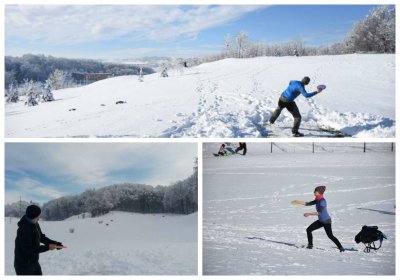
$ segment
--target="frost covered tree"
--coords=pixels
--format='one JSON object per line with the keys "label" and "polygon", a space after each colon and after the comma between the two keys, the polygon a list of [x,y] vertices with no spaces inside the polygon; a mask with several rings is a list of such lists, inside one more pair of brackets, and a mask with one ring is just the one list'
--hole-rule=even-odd
{"label": "frost covered tree", "polygon": [[144,68],[140,67],[138,80],[141,82],[143,82],[143,69]]}
{"label": "frost covered tree", "polygon": [[11,84],[9,87],[7,96],[6,101],[8,103],[17,103],[19,100],[19,95],[18,88],[13,85],[15,84]]}
{"label": "frost covered tree", "polygon": [[65,82],[66,82],[67,72],[57,69],[52,73],[50,74],[46,82],[51,85],[51,89],[56,90],[64,88]]}
{"label": "frost covered tree", "polygon": [[38,93],[35,89],[34,83],[32,80],[28,82],[26,90],[26,100],[25,104],[29,106],[34,106],[38,105]]}
{"label": "frost covered tree", "polygon": [[250,48],[250,44],[247,32],[241,31],[234,37],[233,37],[229,34],[226,35],[224,39],[224,52],[226,57],[242,58],[247,57],[247,52],[248,52]]}
{"label": "frost covered tree", "polygon": [[54,101],[54,97],[52,91],[51,85],[49,81],[47,79],[46,81],[43,95],[42,96],[42,101],[45,102],[49,102]]}
{"label": "frost covered tree", "polygon": [[168,68],[164,63],[161,67],[162,70],[160,76],[163,77],[168,77],[168,71],[167,73]]}
{"label": "frost covered tree", "polygon": [[347,46],[351,52],[359,52],[394,53],[395,51],[395,9],[387,6],[381,6],[371,10],[366,18],[356,23],[354,27],[347,37]]}

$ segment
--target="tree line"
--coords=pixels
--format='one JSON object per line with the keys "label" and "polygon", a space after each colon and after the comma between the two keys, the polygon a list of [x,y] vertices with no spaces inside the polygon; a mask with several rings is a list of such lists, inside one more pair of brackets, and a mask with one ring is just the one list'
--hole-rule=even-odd
{"label": "tree line", "polygon": [[[55,221],[63,220],[69,217],[86,213],[90,213],[92,217],[103,215],[111,211],[119,211],[143,213],[164,213],[187,214],[197,212],[198,208],[198,202],[197,165],[192,175],[185,179],[174,183],[167,187],[159,186],[154,187],[149,185],[128,183],[116,184],[98,189],[90,189],[79,195],[61,197],[57,199],[51,200],[43,204],[41,217],[46,220]],[[19,217],[20,202],[5,205],[5,216],[10,217]],[[22,202],[23,215],[26,208],[30,203]]]}
{"label": "tree line", "polygon": [[[44,83],[49,77],[53,73],[57,70],[65,72],[67,75],[67,79],[71,80],[71,72],[88,73],[109,73],[115,76],[130,75],[138,75],[140,71],[140,67],[136,65],[126,64],[107,63],[89,59],[76,59],[58,58],[51,56],[26,54],[20,57],[6,56],[5,59],[5,88],[9,88],[10,85],[19,85],[27,81],[39,82]],[[144,75],[154,73],[154,70],[148,67],[141,67]]]}
{"label": "tree line", "polygon": [[315,47],[305,46],[304,42],[300,40],[294,40],[283,43],[271,44],[263,42],[250,42],[249,35],[243,31],[234,36],[229,34],[224,37],[224,47],[223,52],[205,57],[203,61],[208,62],[215,61],[227,58],[248,58],[264,56],[305,56],[328,55],[334,55],[356,53],[395,53],[395,9],[388,6],[380,6],[372,9],[364,19],[356,22],[353,28],[347,35],[344,41],[332,44],[333,45]]}

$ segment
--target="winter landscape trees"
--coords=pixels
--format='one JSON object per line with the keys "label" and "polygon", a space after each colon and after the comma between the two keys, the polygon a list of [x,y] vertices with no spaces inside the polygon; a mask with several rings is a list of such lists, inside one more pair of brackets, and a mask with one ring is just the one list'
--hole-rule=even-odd
{"label": "winter landscape trees", "polygon": [[265,56],[302,56],[331,55],[346,54],[358,52],[379,53],[395,53],[395,9],[387,6],[381,6],[371,10],[369,14],[364,19],[357,22],[356,23],[343,42],[338,42],[331,45],[315,47],[306,46],[302,40],[292,40],[287,42],[270,44],[265,42],[254,42],[250,41],[249,36],[246,32],[242,31],[235,36],[227,34],[224,39],[224,50],[219,54],[207,56],[204,60],[208,62],[228,58],[247,58]]}
{"label": "winter landscape trees", "polygon": [[[167,187],[160,186],[154,187],[149,185],[128,183],[116,184],[95,190],[96,189],[90,189],[79,195],[67,196],[52,200],[42,205],[42,217],[47,220],[63,220],[69,217],[85,213],[89,213],[93,216],[103,215],[111,211],[121,211],[143,213],[164,213],[187,214],[193,213],[197,211],[197,165],[193,174],[186,179],[176,182]],[[19,202],[11,204],[7,204],[5,210],[5,216],[19,217],[20,213],[19,208]],[[28,203],[24,201],[23,214]]]}

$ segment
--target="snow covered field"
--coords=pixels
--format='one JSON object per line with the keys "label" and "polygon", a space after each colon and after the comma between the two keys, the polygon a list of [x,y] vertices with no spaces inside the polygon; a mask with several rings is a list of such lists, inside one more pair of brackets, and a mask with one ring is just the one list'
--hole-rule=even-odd
{"label": "snow covered field", "polygon": [[[43,232],[50,238],[64,243],[69,248],[61,250],[44,252],[40,256],[40,262],[44,275],[193,275],[197,274],[197,214],[185,215],[140,214],[119,212],[111,212],[104,216],[94,218],[78,219],[69,219],[65,221],[55,222],[39,221]],[[14,254],[14,242],[19,218],[5,218],[5,275],[15,275],[13,266]],[[70,228],[74,228],[74,233],[70,233]]]}
{"label": "snow covered field", "polygon": [[[272,128],[263,125],[276,107],[280,94],[287,86],[290,80],[300,80],[306,75],[310,76],[312,82],[306,89],[313,92],[318,84],[326,84],[327,88],[323,93],[311,99],[300,97],[296,100],[303,117],[301,129],[308,137],[333,137],[332,132],[323,132],[321,128],[339,131],[347,136],[362,137],[395,137],[395,55],[354,54],[354,55],[305,57],[264,57],[248,59],[227,59],[186,69],[182,72],[170,69],[168,78],[162,78],[157,74],[145,76],[143,82],[139,82],[137,76],[123,76],[100,81],[84,87],[59,90],[54,93],[56,101],[33,107],[27,107],[21,102],[17,104],[5,104],[5,137],[205,137],[284,137],[291,136],[292,116],[285,110]],[[115,104],[119,101],[127,103]]]}
{"label": "snow covered field", "polygon": [[[227,275],[250,274],[273,275],[395,275],[395,153],[390,151],[390,143],[367,143],[367,153],[362,152],[362,143],[316,143],[316,153],[311,153],[311,144],[276,143],[273,147],[273,154],[269,153],[271,144],[248,143],[248,155],[244,156],[215,157],[210,154],[220,147],[216,142],[203,145],[203,274],[208,275]],[[315,249],[311,250],[298,247],[307,245],[306,228],[317,218],[313,217],[303,218],[303,213],[316,211],[314,206],[308,207],[291,205],[291,201],[297,199],[309,202],[314,199],[313,192],[315,187],[321,184],[326,185],[327,189],[325,193],[329,212],[333,220],[333,233],[348,250],[342,253],[338,251],[322,229],[313,232]],[[387,236],[389,240],[384,240],[382,248],[369,254],[363,252],[364,245],[354,243],[354,238],[363,225],[377,225]]]}

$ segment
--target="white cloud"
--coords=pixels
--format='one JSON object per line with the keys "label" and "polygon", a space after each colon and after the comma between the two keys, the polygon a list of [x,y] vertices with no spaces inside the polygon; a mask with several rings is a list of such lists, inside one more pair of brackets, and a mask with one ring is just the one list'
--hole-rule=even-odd
{"label": "white cloud", "polygon": [[[98,187],[125,181],[126,172],[137,172],[141,170],[145,170],[144,174],[139,174],[140,180],[134,182],[155,185],[166,185],[174,181],[184,179],[192,173],[193,159],[197,154],[197,144],[193,143],[107,143],[103,144],[98,143],[13,143],[6,145],[6,173],[11,174],[20,179],[14,180],[13,185],[19,184],[19,189],[46,195],[52,198],[59,197],[61,193],[70,193],[70,190],[61,189],[68,185],[75,188],[82,187],[82,191],[89,187]],[[45,182],[50,178],[63,182],[63,186],[50,186]],[[29,179],[31,174],[35,174],[45,179],[41,182]]]}
{"label": "white cloud", "polygon": [[43,42],[49,44],[72,44],[122,38],[129,41],[146,39],[156,41],[173,40],[180,37],[195,38],[203,30],[227,24],[236,20],[245,14],[266,6],[232,5],[208,6],[204,5],[194,6],[184,6],[162,5],[155,6],[133,5],[126,6],[116,5],[70,5],[66,6],[54,5],[49,6],[29,5],[7,5],[5,9],[5,20],[6,40],[13,38],[26,40],[30,42]]}
{"label": "white cloud", "polygon": [[37,180],[32,179],[28,177],[22,177],[11,182],[7,182],[7,179],[5,184],[11,184],[14,186],[14,190],[6,191],[5,197],[6,203],[11,203],[19,200],[19,197],[22,196],[22,200],[33,200],[37,202],[43,202],[48,200],[57,198],[62,197],[64,193],[56,189],[56,187],[44,184]]}

